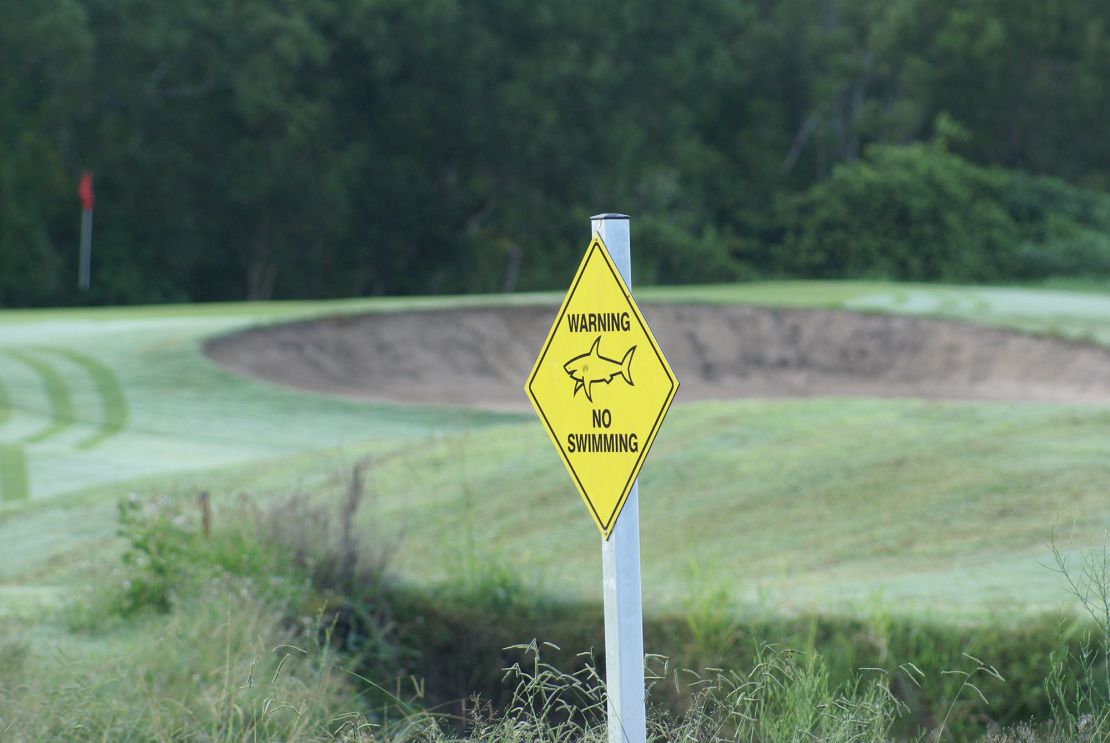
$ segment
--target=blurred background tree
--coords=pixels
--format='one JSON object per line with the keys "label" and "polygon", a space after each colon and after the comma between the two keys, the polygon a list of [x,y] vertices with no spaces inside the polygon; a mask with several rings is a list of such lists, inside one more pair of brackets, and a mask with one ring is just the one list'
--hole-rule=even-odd
{"label": "blurred background tree", "polygon": [[[637,281],[656,283],[804,276],[991,282],[1110,276],[1110,149],[1100,137],[1110,112],[1110,4],[1095,0],[712,0],[687,7],[661,0],[600,0],[590,3],[435,0],[0,0],[0,303],[4,306],[523,290],[560,287],[581,246],[582,225],[592,212],[618,208],[636,216]],[[97,175],[93,289],[87,297],[76,292],[77,176],[86,167]]]}

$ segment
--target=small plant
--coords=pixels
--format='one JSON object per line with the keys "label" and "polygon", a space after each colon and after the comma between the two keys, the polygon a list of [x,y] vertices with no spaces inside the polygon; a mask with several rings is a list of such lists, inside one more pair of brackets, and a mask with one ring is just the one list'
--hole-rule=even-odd
{"label": "small plant", "polygon": [[888,739],[891,727],[905,708],[890,692],[888,674],[873,670],[841,689],[831,686],[827,669],[819,656],[812,653],[800,653],[772,646],[764,646],[757,651],[754,666],[746,673],[719,673],[707,687],[706,693],[693,708],[717,710],[719,721],[730,723],[729,736],[718,739],[774,742],[804,740],[839,741],[880,741]]}
{"label": "small plant", "polygon": [[695,575],[690,583],[695,586],[705,586],[703,590],[691,594],[687,599],[683,616],[689,636],[686,661],[695,669],[718,665],[729,657],[740,636],[740,624],[736,617],[735,607],[731,603],[729,589],[722,584],[711,588],[702,575]]}
{"label": "small plant", "polygon": [[973,694],[986,706],[990,703],[975,682],[976,677],[986,676],[1001,681],[1005,681],[997,669],[964,652],[963,657],[972,664],[971,670],[957,669],[942,671],[942,675],[953,676],[960,679],[960,685],[948,706],[944,716],[931,739],[939,743],[947,729],[953,711],[961,701],[966,693]]}
{"label": "small plant", "polygon": [[[892,724],[905,709],[890,693],[886,674],[877,671],[845,688],[833,688],[820,657],[763,645],[757,651],[754,665],[747,673],[711,669],[707,675],[689,671],[673,673],[674,685],[689,688],[691,702],[686,710],[677,714],[654,708],[649,717],[649,740],[671,743],[724,743],[728,741],[759,743],[786,743],[815,740],[831,743],[889,741]],[[607,740],[607,709],[604,680],[589,662],[576,672],[568,675],[541,659],[542,646],[558,647],[535,642],[511,648],[525,652],[531,662],[507,668],[505,679],[516,683],[512,701],[499,716],[478,705],[473,706],[465,741],[572,741],[585,743]]]}
{"label": "small plant", "polygon": [[332,507],[307,495],[298,493],[272,502],[260,513],[257,520],[258,538],[265,543],[277,545],[310,580],[317,590],[341,593],[353,598],[365,598],[381,587],[389,557],[397,547],[396,540],[381,539],[357,520],[367,496],[367,477],[370,461],[364,458],[352,466],[347,476],[342,499]]}
{"label": "small plant", "polygon": [[189,557],[197,536],[182,515],[174,499],[165,497],[145,503],[133,493],[118,503],[118,533],[127,543],[122,559],[126,572],[117,611],[125,617],[147,608],[166,613],[171,607],[174,594],[184,581],[189,568]]}
{"label": "small plant", "polygon": [[1093,547],[1079,554],[1078,567],[1057,545],[1054,533],[1051,545],[1055,569],[1064,579],[1070,594],[1076,598],[1093,621],[1098,633],[1092,644],[1101,650],[1102,676],[1107,695],[1103,701],[1110,705],[1110,531],[1104,537],[1101,547]]}
{"label": "small plant", "polygon": [[[125,542],[117,580],[105,595],[99,596],[101,613],[127,618],[144,611],[167,613],[186,595],[194,593],[206,581],[228,575],[242,578],[252,591],[279,606],[304,603],[309,586],[281,545],[258,538],[258,511],[248,496],[241,496],[212,515],[202,498],[199,510],[195,500],[182,494],[163,494],[147,499],[130,494],[118,504],[118,534]],[[217,522],[215,529],[205,530],[212,518]]]}
{"label": "small plant", "polygon": [[1110,534],[1104,535],[1102,544],[1081,552],[1076,561],[1059,547],[1054,534],[1051,543],[1054,564],[1052,568],[1063,577],[1069,593],[1077,600],[1092,622],[1084,631],[1078,651],[1072,651],[1065,647],[1053,654],[1051,671],[1045,684],[1053,714],[1055,733],[1063,739],[1081,741],[1101,741],[1110,738]]}
{"label": "small plant", "polygon": [[[592,664],[588,661],[576,673],[566,673],[541,659],[541,644],[534,640],[528,644],[512,646],[506,649],[522,651],[532,660],[527,670],[518,663],[505,670],[505,681],[516,683],[510,703],[494,724],[485,727],[477,724],[471,732],[485,735],[498,730],[529,731],[525,739],[551,741],[587,740],[602,734],[605,728],[607,711],[604,683]],[[560,648],[550,643],[541,643],[556,651]]]}

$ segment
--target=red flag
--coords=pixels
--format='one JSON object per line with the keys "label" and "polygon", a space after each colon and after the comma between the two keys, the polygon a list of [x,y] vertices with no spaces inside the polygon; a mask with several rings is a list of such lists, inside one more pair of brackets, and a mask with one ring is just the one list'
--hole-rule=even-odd
{"label": "red flag", "polygon": [[81,201],[83,210],[92,210],[94,205],[94,196],[92,178],[92,173],[88,171],[84,171],[81,177],[77,193]]}

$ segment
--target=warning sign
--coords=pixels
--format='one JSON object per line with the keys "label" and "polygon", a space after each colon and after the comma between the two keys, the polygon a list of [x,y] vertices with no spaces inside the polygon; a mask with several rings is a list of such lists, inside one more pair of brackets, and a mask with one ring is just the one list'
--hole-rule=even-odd
{"label": "warning sign", "polygon": [[678,388],[679,384],[599,236],[595,234],[579,267],[524,389],[539,415],[603,536],[608,538]]}

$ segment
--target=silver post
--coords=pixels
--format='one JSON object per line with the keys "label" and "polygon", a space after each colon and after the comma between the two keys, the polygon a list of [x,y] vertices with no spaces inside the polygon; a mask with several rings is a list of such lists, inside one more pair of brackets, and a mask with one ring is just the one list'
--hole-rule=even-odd
{"label": "silver post", "polygon": [[[646,720],[638,504],[638,485],[634,483],[610,537],[602,542],[603,582],[605,625],[606,684],[608,700],[609,743],[644,743],[646,739]],[[601,214],[591,218],[592,230],[600,235],[625,283],[631,290],[630,221],[628,216],[619,214]]]}
{"label": "silver post", "polygon": [[79,273],[79,289],[86,292],[90,287],[91,264],[91,243],[92,221],[92,209],[82,209],[82,216],[80,242]]}

